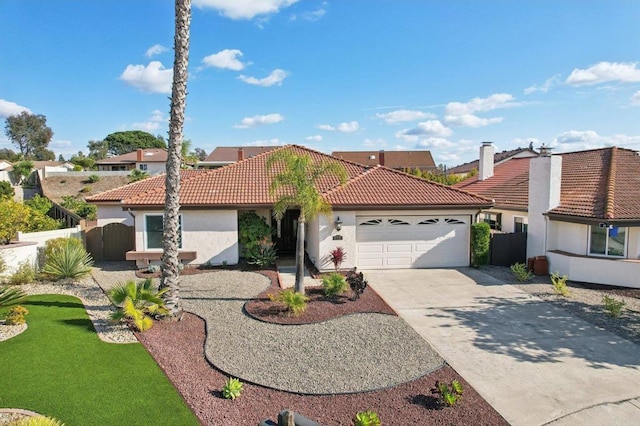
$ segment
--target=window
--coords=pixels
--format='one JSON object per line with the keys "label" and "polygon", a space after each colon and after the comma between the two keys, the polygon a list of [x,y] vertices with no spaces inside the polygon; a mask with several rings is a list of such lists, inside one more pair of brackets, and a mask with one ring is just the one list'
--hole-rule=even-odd
{"label": "window", "polygon": [[[163,249],[163,215],[157,214],[149,214],[145,216],[145,239],[146,245],[145,249]],[[182,249],[182,214],[179,217],[179,236],[178,247]]]}
{"label": "window", "polygon": [[523,217],[514,217],[514,232],[517,233],[527,233],[528,229],[528,225]]}
{"label": "window", "polygon": [[493,230],[501,230],[501,214],[499,213],[484,213],[483,218],[482,216],[482,221],[489,224],[490,228]]}
{"label": "window", "polygon": [[622,257],[625,255],[626,229],[625,227],[609,226],[604,226],[604,227],[592,225],[590,232],[590,254],[596,255],[607,256]]}
{"label": "window", "polygon": [[445,223],[450,224],[464,224],[466,223],[458,219],[452,218],[445,218]]}
{"label": "window", "polygon": [[419,222],[418,221],[418,225],[428,225],[437,224],[439,221],[440,220],[436,218],[432,218],[430,219],[426,219]]}
{"label": "window", "polygon": [[360,223],[359,225],[364,226],[382,225],[382,220],[380,219],[371,219]]}
{"label": "window", "polygon": [[146,164],[139,164],[139,170],[143,171],[147,171],[148,169],[148,165]]}
{"label": "window", "polygon": [[403,220],[397,219],[388,219],[388,224],[393,226],[394,225],[409,225],[409,223]]}

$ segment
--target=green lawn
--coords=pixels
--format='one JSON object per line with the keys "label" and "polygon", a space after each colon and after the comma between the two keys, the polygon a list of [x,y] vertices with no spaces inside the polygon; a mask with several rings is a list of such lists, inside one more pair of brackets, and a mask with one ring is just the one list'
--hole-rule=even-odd
{"label": "green lawn", "polygon": [[197,425],[198,421],[152,358],[139,343],[122,345],[102,342],[95,332],[81,301],[74,297],[59,295],[30,296],[24,305],[30,312],[27,316],[28,329],[21,335],[0,343],[0,407],[29,409],[62,420],[67,426],[80,425]]}

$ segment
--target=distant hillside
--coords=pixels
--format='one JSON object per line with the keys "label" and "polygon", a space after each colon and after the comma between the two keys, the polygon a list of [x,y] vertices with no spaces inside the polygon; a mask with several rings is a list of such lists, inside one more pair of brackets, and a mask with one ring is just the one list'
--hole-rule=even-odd
{"label": "distant hillside", "polygon": [[[63,196],[72,196],[83,199],[86,197],[110,190],[128,184],[128,176],[101,176],[97,182],[89,183],[89,176],[74,176],[72,171],[65,175],[58,175],[45,178],[42,182],[42,190],[44,195],[56,203],[60,203]],[[87,192],[82,193],[83,189]]]}

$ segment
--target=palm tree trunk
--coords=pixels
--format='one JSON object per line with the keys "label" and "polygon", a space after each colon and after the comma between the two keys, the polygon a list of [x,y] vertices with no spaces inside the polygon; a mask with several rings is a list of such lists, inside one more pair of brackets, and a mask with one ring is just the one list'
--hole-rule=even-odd
{"label": "palm tree trunk", "polygon": [[161,283],[160,287],[169,289],[164,295],[166,306],[172,317],[177,319],[181,318],[182,312],[179,294],[179,262],[178,253],[180,233],[179,208],[181,151],[186,103],[191,12],[191,0],[175,0],[175,11],[174,64],[169,131],[168,156],[166,167],[166,193],[163,232],[163,247]]}
{"label": "palm tree trunk", "polygon": [[305,229],[305,218],[303,213],[301,210],[298,222],[297,236],[296,249],[296,265],[295,288],[296,292],[304,293],[305,290],[304,285],[304,251]]}

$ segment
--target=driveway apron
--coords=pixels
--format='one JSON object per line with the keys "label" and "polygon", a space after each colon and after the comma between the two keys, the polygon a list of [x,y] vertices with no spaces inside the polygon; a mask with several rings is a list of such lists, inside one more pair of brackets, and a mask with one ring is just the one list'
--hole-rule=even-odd
{"label": "driveway apron", "polygon": [[[639,424],[640,408],[623,402],[640,397],[640,346],[575,317],[567,312],[472,268],[452,269],[365,271],[369,284],[471,384],[510,423],[516,425],[539,425],[557,421],[563,424],[580,424],[582,416],[598,407],[605,407],[611,413],[606,424]],[[616,406],[631,406],[628,410],[609,410]]]}

